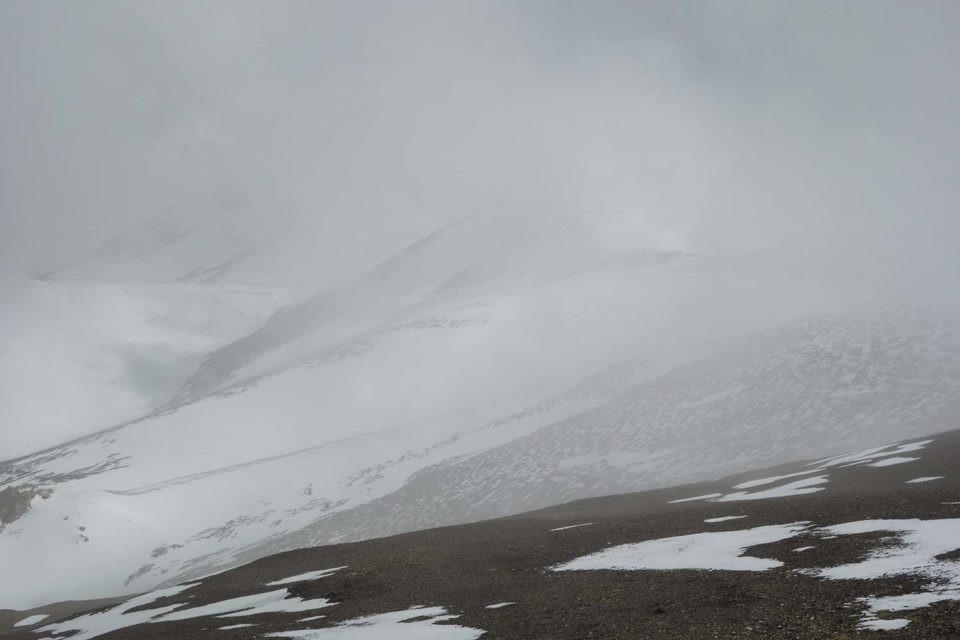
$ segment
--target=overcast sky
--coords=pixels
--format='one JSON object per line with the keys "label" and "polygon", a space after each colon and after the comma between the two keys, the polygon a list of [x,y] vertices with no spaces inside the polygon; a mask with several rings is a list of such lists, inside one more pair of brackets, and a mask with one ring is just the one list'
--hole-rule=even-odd
{"label": "overcast sky", "polygon": [[332,270],[354,271],[451,220],[482,210],[552,206],[570,211],[618,246],[710,250],[828,248],[935,281],[955,266],[960,194],[957,115],[960,104],[960,4],[952,1],[744,2],[611,1],[423,2],[151,2],[0,0],[0,268],[21,274],[55,265],[140,219],[197,194],[213,194],[292,211]]}

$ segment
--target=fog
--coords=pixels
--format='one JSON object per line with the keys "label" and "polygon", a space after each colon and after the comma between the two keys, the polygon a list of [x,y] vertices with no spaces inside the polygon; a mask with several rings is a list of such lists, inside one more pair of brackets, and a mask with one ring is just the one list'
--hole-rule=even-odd
{"label": "fog", "polygon": [[358,539],[514,513],[575,499],[673,485],[922,436],[955,427],[960,416],[959,160],[960,4],[949,1],[639,1],[333,2],[0,0],[0,488],[18,500],[0,520],[0,565],[15,578],[0,586],[0,609],[137,592],[293,547]]}
{"label": "fog", "polygon": [[946,291],[955,266],[958,134],[955,117],[960,89],[959,7],[953,2],[521,2],[342,2],[64,3],[6,0],[0,7],[0,81],[4,95],[0,133],[0,262],[7,273],[34,276],[153,214],[199,193],[253,203],[301,228],[329,282],[343,280],[438,227],[472,213],[546,207],[572,212],[614,246],[699,251],[817,251],[876,274],[878,284]]}

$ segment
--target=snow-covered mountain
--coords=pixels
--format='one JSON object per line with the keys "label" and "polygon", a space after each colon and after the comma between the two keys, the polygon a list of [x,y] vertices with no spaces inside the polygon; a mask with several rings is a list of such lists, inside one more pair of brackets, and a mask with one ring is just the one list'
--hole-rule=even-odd
{"label": "snow-covered mountain", "polygon": [[229,284],[285,287],[292,283],[303,285],[328,282],[328,276],[322,272],[310,235],[291,222],[297,217],[283,208],[211,196],[194,196],[147,217],[87,252],[65,263],[52,265],[39,279],[66,281],[180,282]]}
{"label": "snow-covered mountain", "polygon": [[276,308],[297,301],[297,293],[279,288],[195,283],[141,283],[32,280],[0,278],[0,408],[6,428],[0,448],[0,457],[7,459],[97,431],[108,425],[135,418],[170,400],[206,353],[257,328]]}
{"label": "snow-covered mountain", "polygon": [[596,255],[596,250],[588,232],[578,220],[568,215],[548,213],[518,217],[507,215],[469,216],[422,239],[384,261],[352,282],[317,294],[296,305],[285,308],[255,332],[210,354],[184,389],[183,398],[196,397],[222,386],[229,380],[246,377],[269,370],[273,366],[337,344],[341,340],[355,340],[359,334],[376,329],[398,314],[417,319],[424,306],[462,294],[489,297],[484,288],[503,286],[503,282],[538,273],[575,268]]}
{"label": "snow-covered mountain", "polygon": [[188,640],[213,636],[249,639],[271,637],[362,640],[393,638],[464,640],[489,636],[519,640],[535,637],[568,639],[630,637],[688,640],[701,637],[834,638],[954,638],[960,603],[960,528],[959,429],[817,459],[799,461],[694,484],[574,501],[508,517],[344,544],[302,548],[128,598],[43,604],[30,610],[0,610],[0,633],[15,639],[172,638]]}
{"label": "snow-covered mountain", "polygon": [[818,275],[818,266],[766,255],[607,254],[597,248],[576,220],[560,214],[469,217],[409,247],[354,281],[282,308],[234,342],[214,345],[172,399],[155,409],[103,431],[0,465],[0,487],[9,487],[14,508],[0,531],[0,563],[18,578],[0,586],[0,606],[24,608],[40,602],[137,592],[294,546],[355,539],[521,511],[562,500],[706,479],[735,470],[949,429],[959,417],[960,316],[952,312],[852,312],[873,301]]}

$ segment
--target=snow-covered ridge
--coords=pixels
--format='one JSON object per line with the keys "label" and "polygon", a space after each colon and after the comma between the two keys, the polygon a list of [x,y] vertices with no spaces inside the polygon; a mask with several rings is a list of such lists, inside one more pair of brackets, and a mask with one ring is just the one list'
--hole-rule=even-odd
{"label": "snow-covered ridge", "polygon": [[298,299],[295,292],[270,287],[185,283],[70,282],[0,279],[0,404],[7,427],[0,456],[8,459],[63,442],[142,415],[170,400],[207,352],[256,329],[277,308]]}
{"label": "snow-covered ridge", "polygon": [[55,267],[40,277],[46,279],[77,281],[176,282],[224,282],[236,284],[265,284],[284,280],[267,276],[266,280],[255,277],[258,269],[262,271],[264,254],[282,250],[287,232],[266,207],[255,207],[214,197],[197,197],[154,214],[67,264]]}
{"label": "snow-covered ridge", "polygon": [[[717,270],[704,255],[616,260],[597,251],[568,217],[472,217],[425,238],[356,281],[286,306],[227,345],[216,344],[172,400],[106,430],[0,465],[0,484],[50,489],[50,494],[0,531],[0,562],[22,577],[16,587],[0,584],[0,603],[16,604],[144,591],[165,582],[195,577],[284,549],[374,536],[515,513],[572,499],[684,483],[798,458],[818,457],[942,430],[960,416],[957,313],[839,313],[833,289],[784,276],[761,256]],[[44,570],[67,572],[59,585],[42,581]],[[175,283],[176,290],[210,285]],[[817,483],[796,489],[819,491]]]}
{"label": "snow-covered ridge", "polygon": [[[0,534],[0,553],[7,566],[22,566],[25,577],[49,564],[77,569],[58,589],[25,580],[4,598],[25,603],[62,599],[66,585],[85,596],[142,590],[174,576],[195,576],[285,549],[372,536],[514,513],[578,498],[696,481],[742,470],[744,466],[836,454],[843,444],[864,446],[907,433],[928,433],[959,416],[955,352],[940,347],[950,342],[956,319],[951,316],[821,318],[770,331],[718,355],[663,373],[642,363],[621,364],[545,401],[491,420],[469,409],[414,423],[271,454],[280,434],[275,408],[286,406],[275,393],[289,389],[295,372],[310,391],[285,398],[316,398],[317,368],[299,367],[266,379],[242,393],[209,399],[2,468],[8,483],[52,483],[53,494]],[[808,494],[831,486],[815,466],[810,473],[726,492]],[[251,419],[251,411],[266,411],[264,439],[238,440],[237,424]],[[877,462],[894,447],[848,456],[844,464]],[[767,438],[755,438],[750,424],[762,418]],[[229,460],[251,445],[260,453]],[[413,336],[436,338],[415,329]],[[377,349],[355,362],[376,356]],[[237,496],[236,485],[249,488]]]}
{"label": "snow-covered ridge", "polygon": [[185,400],[197,398],[235,381],[271,371],[312,352],[336,347],[366,331],[391,331],[393,320],[406,318],[416,321],[422,319],[433,298],[456,299],[461,289],[473,289],[469,295],[475,296],[478,290],[496,294],[488,288],[504,273],[513,278],[532,269],[532,273],[549,272],[566,263],[566,269],[595,254],[590,234],[576,218],[565,214],[546,213],[539,215],[490,214],[469,216],[418,241],[389,258],[355,280],[316,295],[279,311],[257,331],[211,353],[184,387],[181,398]]}

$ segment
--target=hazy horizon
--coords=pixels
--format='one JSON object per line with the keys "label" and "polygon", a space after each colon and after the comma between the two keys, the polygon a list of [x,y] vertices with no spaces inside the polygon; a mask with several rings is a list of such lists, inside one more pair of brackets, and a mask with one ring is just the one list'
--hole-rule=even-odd
{"label": "hazy horizon", "polygon": [[333,283],[364,270],[407,244],[463,216],[486,211],[564,210],[577,216],[612,247],[658,250],[719,251],[809,251],[870,266],[879,286],[923,287],[951,296],[947,273],[959,272],[953,240],[960,228],[955,168],[960,140],[954,121],[960,85],[953,63],[960,55],[954,31],[960,12],[955,3],[601,2],[494,2],[334,3],[182,2],[134,4],[113,1],[68,4],[7,0],[0,5],[0,77],[5,95],[0,160],[0,271],[31,276],[75,257],[159,211],[208,196],[259,206],[262,215],[289,223],[314,251],[312,266]]}

